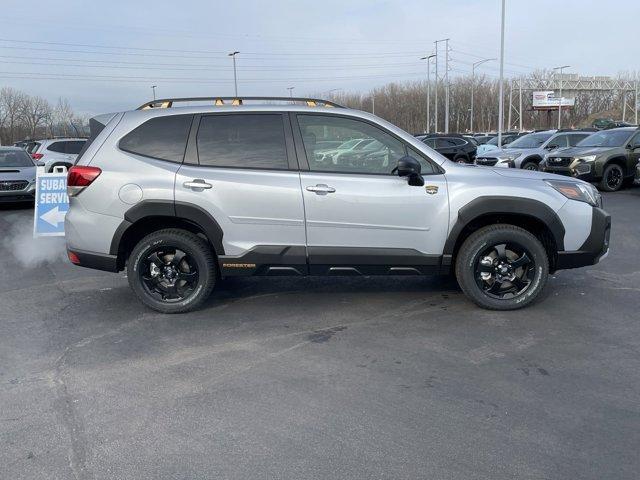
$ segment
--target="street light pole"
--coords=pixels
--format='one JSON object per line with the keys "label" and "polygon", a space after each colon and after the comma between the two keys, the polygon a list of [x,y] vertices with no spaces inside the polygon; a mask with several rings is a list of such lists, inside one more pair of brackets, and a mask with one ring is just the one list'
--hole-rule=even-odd
{"label": "street light pole", "polygon": [[435,57],[435,53],[421,58],[421,60],[427,60],[427,106],[426,104],[427,124],[426,133],[430,133],[430,63],[430,59]]}
{"label": "street light pole", "polygon": [[236,61],[236,55],[240,53],[239,51],[236,51],[229,53],[228,56],[231,56],[233,61],[234,82],[235,97],[237,98],[238,96],[237,78]]}
{"label": "street light pole", "polygon": [[288,92],[289,90],[290,97],[293,97],[292,93],[295,87],[287,87]]}
{"label": "street light pole", "polygon": [[501,5],[501,38],[500,61],[499,88],[499,107],[498,130],[498,146],[502,146],[503,115],[504,113],[503,90],[504,66],[504,51],[505,17],[505,0],[502,0]]}
{"label": "street light pole", "polygon": [[480,65],[487,62],[492,61],[497,59],[492,58],[488,59],[481,60],[472,64],[472,69],[471,90],[471,94],[470,117],[470,132],[473,133],[474,107],[474,100],[475,78],[475,69]]}
{"label": "street light pole", "polygon": [[562,99],[562,77],[563,69],[571,67],[568,65],[563,65],[565,66],[556,67],[552,70],[557,71],[559,70],[560,74],[559,81],[559,97],[558,104],[559,102],[558,109],[558,120],[557,127],[559,131],[561,127]]}
{"label": "street light pole", "polygon": [[156,98],[156,94],[155,89],[156,89],[156,85],[154,85],[150,88],[152,88],[153,94],[153,99],[155,102]]}

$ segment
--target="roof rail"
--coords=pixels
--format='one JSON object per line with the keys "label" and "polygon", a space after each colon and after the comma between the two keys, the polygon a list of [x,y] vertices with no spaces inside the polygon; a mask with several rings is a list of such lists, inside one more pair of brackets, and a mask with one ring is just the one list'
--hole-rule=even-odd
{"label": "roof rail", "polygon": [[277,101],[289,103],[303,103],[310,107],[321,106],[327,107],[344,108],[343,106],[327,100],[311,98],[297,97],[257,97],[205,97],[175,98],[159,99],[148,102],[137,108],[137,110],[142,110],[154,108],[169,108],[173,107],[175,103],[182,103],[198,101],[207,101],[216,106],[227,105],[243,105],[244,101]]}

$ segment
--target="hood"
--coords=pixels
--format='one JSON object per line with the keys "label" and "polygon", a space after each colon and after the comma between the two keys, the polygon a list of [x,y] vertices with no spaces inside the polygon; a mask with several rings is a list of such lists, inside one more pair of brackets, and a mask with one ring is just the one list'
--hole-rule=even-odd
{"label": "hood", "polygon": [[0,167],[0,181],[22,180],[26,180],[30,182],[35,179],[36,175],[36,166],[30,166],[28,167]]}
{"label": "hood", "polygon": [[526,150],[535,150],[533,149],[507,148],[503,148],[499,149],[495,147],[494,149],[484,153],[483,156],[490,158],[496,158],[500,156],[514,154],[520,154]]}
{"label": "hood", "polygon": [[[511,168],[494,168],[492,171],[504,177],[523,179],[529,178],[530,179],[538,179],[542,180],[547,179],[554,175],[549,173],[534,171]],[[562,177],[565,179],[572,179],[569,177]]]}
{"label": "hood", "polygon": [[560,155],[568,157],[574,157],[590,155],[598,155],[608,150],[614,150],[620,147],[568,147],[561,149],[555,150],[549,154],[550,156],[555,155]]}
{"label": "hood", "polygon": [[491,151],[498,150],[498,148],[496,145],[486,144],[482,144],[477,147],[477,155],[478,155]]}

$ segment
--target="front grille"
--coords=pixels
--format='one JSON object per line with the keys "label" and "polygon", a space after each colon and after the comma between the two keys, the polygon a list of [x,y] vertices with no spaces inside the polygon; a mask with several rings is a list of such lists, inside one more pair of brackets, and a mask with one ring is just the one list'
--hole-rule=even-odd
{"label": "front grille", "polygon": [[564,157],[548,157],[547,162],[548,165],[552,167],[567,167],[571,164],[573,159],[572,158]]}
{"label": "front grille", "polygon": [[21,180],[19,181],[0,181],[0,191],[17,191],[24,190],[27,186],[29,182]]}
{"label": "front grille", "polygon": [[498,158],[477,158],[476,160],[476,164],[481,165],[490,166],[494,166],[498,162]]}

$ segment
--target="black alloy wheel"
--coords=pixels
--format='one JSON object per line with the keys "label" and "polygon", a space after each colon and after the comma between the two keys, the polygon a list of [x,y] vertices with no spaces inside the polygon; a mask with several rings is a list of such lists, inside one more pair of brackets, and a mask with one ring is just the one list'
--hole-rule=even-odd
{"label": "black alloy wheel", "polygon": [[623,172],[619,165],[610,165],[605,169],[604,176],[604,180],[606,187],[605,189],[608,191],[616,191],[620,189],[624,181],[624,177]]}
{"label": "black alloy wheel", "polygon": [[193,293],[198,283],[198,271],[196,262],[185,252],[174,246],[162,246],[148,253],[139,272],[143,286],[150,295],[164,302],[173,303],[185,300]]}
{"label": "black alloy wheel", "polygon": [[204,303],[215,286],[217,275],[215,255],[211,246],[205,239],[191,232],[180,229],[165,229],[150,233],[137,243],[127,259],[127,278],[132,289],[139,299],[147,306],[162,313],[181,313],[194,310]]}
{"label": "black alloy wheel", "polygon": [[506,224],[493,224],[481,228],[471,234],[465,239],[457,253],[455,263],[455,275],[462,290],[473,302],[484,308],[494,310],[513,310],[525,307],[534,301],[544,289],[549,273],[549,260],[547,251],[539,239],[532,233],[518,226]]}
{"label": "black alloy wheel", "polygon": [[522,294],[530,287],[535,273],[530,253],[524,247],[512,242],[490,246],[477,256],[475,268],[475,276],[478,287],[489,297],[499,299],[513,298]]}

